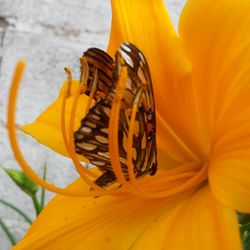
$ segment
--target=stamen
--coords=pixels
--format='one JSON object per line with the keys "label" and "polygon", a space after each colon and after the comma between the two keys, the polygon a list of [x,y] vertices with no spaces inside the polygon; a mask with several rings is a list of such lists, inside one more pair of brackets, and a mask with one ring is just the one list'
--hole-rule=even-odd
{"label": "stamen", "polygon": [[72,73],[70,69],[71,68],[65,67],[65,71],[68,75],[67,91],[67,98],[70,97],[71,93],[72,79]]}
{"label": "stamen", "polygon": [[[198,161],[195,165],[196,166],[193,170],[190,167],[190,163],[180,169],[177,168],[172,171],[166,171],[162,177],[158,176],[158,178],[152,182],[151,189],[151,193],[141,187],[138,183],[138,181],[135,177],[133,169],[132,157],[133,137],[133,133],[134,125],[137,109],[138,104],[136,100],[133,106],[132,113],[129,125],[128,149],[127,153],[128,170],[131,183],[134,187],[136,192],[146,197],[155,198],[161,198],[171,196],[185,191],[193,187],[198,185],[207,178],[207,173],[206,166],[203,167],[197,175],[197,165],[201,165]],[[178,181],[179,183],[182,179],[186,179],[185,184],[179,185],[176,189],[176,183],[173,183],[173,181]],[[159,193],[159,186],[164,187],[164,191]],[[156,188],[156,192],[153,192],[153,186],[157,187]],[[186,168],[187,172],[183,172],[184,168]]]}
{"label": "stamen", "polygon": [[[79,97],[80,95],[81,86],[79,86],[79,88],[74,98],[72,106],[70,119],[69,128],[69,142],[67,146],[67,149],[70,156],[79,174],[84,181],[94,190],[101,190],[101,188],[89,179],[86,175],[87,174],[90,172],[88,169],[81,165],[77,158],[77,156],[74,149],[73,130],[74,122],[75,115]],[[65,123],[65,115],[63,115],[63,118]]]}
{"label": "stamen", "polygon": [[86,110],[85,114],[87,114],[89,111],[93,98],[97,88],[98,76],[98,70],[96,69],[94,73],[94,80],[93,85],[91,89],[91,91],[89,95],[89,98],[87,103]]}
{"label": "stamen", "polygon": [[82,87],[81,92],[81,94],[86,92],[87,86],[86,79],[90,78],[89,77],[89,70],[88,63],[85,57],[81,57],[80,60],[81,70],[80,83]]}
{"label": "stamen", "polygon": [[137,193],[145,198],[155,198],[155,196],[152,192],[148,192],[143,189],[142,188],[138,183],[138,181],[134,173],[134,168],[132,159],[133,149],[133,135],[137,111],[140,98],[143,90],[141,88],[138,93],[134,99],[134,103],[133,104],[131,117],[129,123],[128,143],[127,156],[128,171],[129,175],[129,179],[131,184],[131,188],[133,188],[134,192]]}
{"label": "stamen", "polygon": [[[66,129],[65,113],[66,107],[66,98],[67,92],[65,91],[63,95],[62,101],[61,116],[61,129],[63,140],[64,140],[64,144],[69,154],[73,161],[74,162],[73,158],[76,158],[76,156],[72,158],[70,154],[73,151],[71,150],[74,144],[73,139],[73,133],[72,131],[72,136],[70,136],[71,134],[69,132],[69,139],[67,138]],[[94,177],[98,177],[90,171],[79,163],[80,164],[75,165],[75,167],[77,171],[81,177],[87,184],[91,185],[92,181],[84,175],[88,174]],[[78,96],[78,97],[73,100],[72,108],[71,112],[72,111],[75,113],[73,115],[75,116],[76,107],[79,95]],[[71,130],[73,131],[73,126],[74,125],[70,123],[75,121],[71,121],[73,116],[71,114],[69,127],[72,126]],[[70,139],[72,139],[72,145],[71,147],[71,143]]]}
{"label": "stamen", "polygon": [[[142,88],[135,98],[132,110],[131,118],[129,122],[129,128],[128,141],[127,160],[128,166],[128,170],[131,186],[132,187],[134,192],[145,198],[159,198],[159,196],[157,192],[155,193],[152,192],[152,190],[148,191],[144,188],[144,189],[139,185],[138,181],[135,176],[134,171],[133,163],[132,159],[133,141],[133,134],[136,116],[137,111],[138,107],[139,100],[142,93]],[[178,174],[178,179],[180,178]]]}
{"label": "stamen", "polygon": [[[12,82],[10,88],[8,103],[7,124],[11,147],[12,147],[13,153],[17,161],[22,168],[25,173],[36,183],[45,188],[49,190],[63,195],[76,196],[80,196],[91,197],[96,196],[103,195],[103,192],[95,191],[91,192],[82,190],[70,189],[66,189],[58,187],[44,180],[38,176],[28,164],[24,158],[23,154],[21,152],[18,142],[16,133],[15,122],[15,115],[16,99],[21,79],[22,78],[25,66],[25,61],[21,60],[17,63]],[[109,190],[108,195],[119,195],[122,193],[126,193],[125,190]]]}
{"label": "stamen", "polygon": [[[109,124],[109,150],[112,167],[115,174],[119,182],[127,189],[131,192],[144,198],[161,198],[168,197],[179,194],[185,191],[189,190],[202,183],[206,179],[207,175],[207,167],[203,166],[199,172],[192,170],[194,164],[196,171],[201,163],[199,162],[192,163],[187,167],[188,172],[183,174],[180,169],[172,171],[168,171],[164,172],[163,178],[154,178],[153,185],[149,182],[145,187],[143,184],[143,189],[139,184],[139,180],[137,180],[135,176],[132,158],[133,140],[133,134],[137,109],[140,97],[140,92],[138,95],[133,105],[131,117],[129,124],[129,132],[128,143],[127,158],[129,178],[129,181],[126,180],[122,171],[119,156],[118,133],[119,114],[124,87],[126,80],[127,75],[125,69],[122,68],[118,84],[116,90],[114,99],[112,105]],[[159,191],[159,184],[154,191],[154,185],[159,182],[164,183],[163,187],[163,191]],[[182,180],[187,180],[182,184],[178,183]],[[146,190],[150,187],[150,191]],[[174,186],[173,181],[176,181]]]}
{"label": "stamen", "polygon": [[[128,160],[129,181],[126,180],[121,168],[119,157],[118,136],[118,127],[122,93],[124,88],[124,84],[126,79],[126,72],[123,72],[118,83],[115,97],[112,106],[109,127],[109,150],[113,169],[117,177],[118,181],[122,184],[122,188],[116,188],[109,190],[102,190],[88,179],[85,174],[93,175],[90,170],[83,168],[78,161],[74,150],[73,135],[73,128],[75,115],[81,86],[79,86],[79,90],[74,98],[71,113],[69,128],[69,140],[67,137],[65,126],[65,111],[67,94],[69,94],[70,88],[66,90],[63,97],[62,110],[62,131],[66,146],[79,174],[84,176],[83,180],[91,187],[95,188],[92,192],[81,190],[61,188],[40,178],[27,163],[22,154],[17,139],[15,123],[15,111],[17,94],[22,76],[24,71],[25,65],[25,61],[19,61],[16,67],[10,89],[8,108],[7,124],[10,141],[14,156],[24,171],[33,181],[51,191],[65,195],[90,197],[104,195],[118,195],[130,193],[134,193],[140,196],[148,198],[164,198],[179,194],[197,187],[206,181],[207,177],[207,163],[201,167],[201,162],[192,162],[165,172],[159,173],[156,178],[152,177],[141,180],[137,180],[134,173],[132,159],[133,133],[136,114],[139,102],[135,101],[132,109],[132,113],[129,125]],[[141,182],[147,185],[140,186]],[[162,187],[160,191],[158,187]]]}
{"label": "stamen", "polygon": [[[161,180],[162,179],[158,178],[153,183],[156,187],[158,199],[159,198],[167,197],[171,196],[176,195],[191,189],[198,186],[207,179],[207,164],[204,164],[203,166],[198,173],[196,172],[194,176],[182,184],[180,185],[174,185],[173,188],[168,188],[167,185],[164,185],[163,187],[163,191],[159,191],[159,185],[162,185]],[[168,177],[166,173],[166,178],[168,178]],[[167,184],[166,182],[163,183]],[[171,179],[167,180],[170,181],[170,180]]]}
{"label": "stamen", "polygon": [[124,68],[124,70],[121,70],[121,75],[117,84],[115,95],[112,105],[110,114],[109,127],[109,151],[112,168],[116,176],[117,180],[121,183],[123,187],[131,189],[130,185],[128,185],[126,180],[121,169],[121,166],[119,156],[118,134],[118,130],[119,116],[121,104],[122,94],[127,75]]}

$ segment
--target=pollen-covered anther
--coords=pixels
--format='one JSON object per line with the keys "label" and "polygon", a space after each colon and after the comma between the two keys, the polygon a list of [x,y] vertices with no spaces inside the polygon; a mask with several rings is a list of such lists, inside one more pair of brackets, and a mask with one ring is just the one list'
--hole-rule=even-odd
{"label": "pollen-covered anther", "polygon": [[69,67],[65,67],[64,69],[67,75],[68,75],[67,90],[67,97],[68,99],[71,95],[72,80],[72,73]]}

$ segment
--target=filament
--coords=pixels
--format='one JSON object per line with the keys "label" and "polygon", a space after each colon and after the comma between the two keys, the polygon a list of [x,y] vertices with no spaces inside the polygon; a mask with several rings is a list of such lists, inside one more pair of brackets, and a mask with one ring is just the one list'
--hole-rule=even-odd
{"label": "filament", "polygon": [[[15,111],[17,95],[20,83],[26,64],[24,60],[20,60],[17,64],[14,74],[10,89],[9,97],[8,101],[7,124],[8,132],[10,140],[10,144],[14,155],[17,161],[27,176],[36,183],[41,186],[49,190],[63,195],[76,196],[80,196],[91,197],[106,194],[102,191],[92,191],[92,192],[81,190],[71,189],[67,189],[61,188],[40,178],[33,170],[26,161],[20,149],[19,144],[17,139],[15,123]],[[126,190],[109,190],[108,195],[119,195],[122,193],[126,193]]]}
{"label": "filament", "polygon": [[127,188],[132,188],[128,185],[126,180],[121,169],[121,165],[119,157],[118,133],[119,116],[120,112],[121,103],[124,86],[126,79],[127,74],[122,69],[121,76],[117,84],[114,100],[113,100],[110,114],[109,127],[109,151],[112,168],[118,180],[122,185],[123,186]]}
{"label": "filament", "polygon": [[81,57],[80,60],[81,67],[81,71],[80,82],[82,87],[81,92],[81,93],[85,93],[85,92],[87,89],[87,83],[84,81],[89,78],[89,70],[88,63],[86,59],[87,58]]}
{"label": "filament", "polygon": [[[76,93],[73,100],[72,108],[70,113],[69,132],[69,141],[67,147],[68,152],[79,174],[84,181],[94,190],[101,190],[101,188],[89,179],[86,175],[87,174],[91,172],[88,169],[81,165],[77,158],[77,156],[74,149],[73,130],[74,122],[75,115],[80,93],[81,86],[80,84],[78,90]],[[65,123],[65,112],[62,112],[62,123]]]}
{"label": "filament", "polygon": [[[133,104],[129,126],[127,158],[129,179],[127,181],[121,167],[118,140],[119,122],[121,102],[127,75],[127,72],[123,70],[119,79],[111,109],[109,124],[109,150],[112,167],[119,183],[122,184],[122,188],[115,188],[107,190],[102,189],[88,178],[88,175],[96,178],[97,176],[88,169],[82,166],[78,160],[74,148],[73,134],[74,122],[78,101],[81,91],[86,84],[82,78],[82,83],[74,96],[70,118],[68,136],[66,132],[65,112],[66,108],[66,100],[71,94],[72,74],[68,68],[65,69],[68,74],[68,86],[64,91],[62,100],[61,119],[62,134],[65,146],[74,164],[76,169],[84,182],[94,190],[90,191],[75,189],[64,189],[46,181],[39,177],[29,165],[26,161],[20,149],[16,133],[15,120],[15,112],[17,95],[22,76],[25,68],[25,61],[20,60],[17,65],[14,74],[10,89],[8,107],[7,120],[7,124],[11,147],[15,158],[29,178],[41,186],[53,192],[65,195],[92,197],[103,195],[118,195],[131,193],[146,198],[164,198],[179,194],[197,187],[206,181],[207,177],[207,165],[197,161],[179,166],[167,171],[161,172],[155,177],[149,177],[144,179],[138,180],[135,175],[134,170],[132,153],[133,147],[133,134],[138,106],[141,93],[138,93]],[[88,111],[92,101],[96,89],[91,89],[90,96],[86,109]],[[97,83],[97,70],[95,74],[94,87]],[[88,75],[88,72],[84,72],[85,76]]]}
{"label": "filament", "polygon": [[[71,113],[70,119],[69,130],[69,136],[68,134],[69,139],[67,138],[65,122],[66,99],[67,92],[65,91],[63,95],[62,101],[61,116],[61,130],[65,146],[72,160],[77,171],[81,177],[90,187],[94,189],[94,185],[90,179],[86,177],[86,173],[94,177],[96,177],[96,175],[94,174],[86,168],[79,163],[75,154],[74,155],[74,151],[73,144],[74,146],[73,137],[73,127],[74,121],[73,117],[75,117],[75,115],[78,99],[79,97],[80,87],[79,85],[79,90],[74,97]],[[68,82],[70,85],[70,79],[69,77]],[[68,69],[67,73],[72,71]],[[71,75],[70,73],[69,76]]]}
{"label": "filament", "polygon": [[93,98],[97,88],[98,78],[98,70],[96,69],[94,73],[94,80],[93,85],[90,92],[88,100],[86,107],[86,111],[85,113],[86,115],[89,111]]}
{"label": "filament", "polygon": [[67,91],[66,89],[67,93],[67,98],[70,97],[71,93],[72,79],[72,74],[71,70],[67,67],[65,67],[65,71],[68,75],[68,76]]}

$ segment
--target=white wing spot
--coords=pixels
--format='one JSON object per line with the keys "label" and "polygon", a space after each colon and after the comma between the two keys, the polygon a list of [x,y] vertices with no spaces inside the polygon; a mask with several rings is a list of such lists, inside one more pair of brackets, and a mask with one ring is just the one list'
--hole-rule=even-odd
{"label": "white wing spot", "polygon": [[92,128],[96,128],[96,124],[88,121],[84,122],[86,123],[86,125]]}
{"label": "white wing spot", "polygon": [[81,148],[86,150],[91,151],[97,148],[97,146],[89,143],[77,143],[77,146]]}
{"label": "white wing spot", "polygon": [[95,139],[99,142],[104,144],[108,144],[109,141],[107,140],[109,139],[103,136],[98,135],[94,137],[96,138]]}
{"label": "white wing spot", "polygon": [[126,43],[122,44],[122,46],[121,46],[125,51],[130,52],[131,52],[131,48],[126,44],[124,44]]}
{"label": "white wing spot", "polygon": [[92,129],[88,127],[82,127],[80,130],[81,132],[90,133],[92,132]]}
{"label": "white wing spot", "polygon": [[130,56],[123,51],[121,51],[121,54],[124,59],[129,66],[133,68],[134,66],[134,64]]}
{"label": "white wing spot", "polygon": [[110,157],[109,152],[98,152],[98,156],[99,155],[108,159],[110,159]]}
{"label": "white wing spot", "polygon": [[92,116],[91,117],[96,120],[100,120],[100,117],[98,115],[92,114]]}
{"label": "white wing spot", "polygon": [[140,52],[138,52],[138,53],[140,57],[140,58],[145,65],[145,62],[146,64],[145,59],[142,53]]}
{"label": "white wing spot", "polygon": [[106,164],[104,162],[98,161],[93,161],[91,163],[94,165],[99,166],[103,166]]}

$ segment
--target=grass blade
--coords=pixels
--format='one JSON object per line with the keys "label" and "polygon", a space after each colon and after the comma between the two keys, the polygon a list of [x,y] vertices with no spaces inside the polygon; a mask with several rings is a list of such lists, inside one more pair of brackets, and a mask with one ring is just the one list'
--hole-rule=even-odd
{"label": "grass blade", "polygon": [[[40,205],[40,206],[41,211],[44,207],[45,203],[45,190],[42,186],[41,192]],[[43,174],[43,180],[46,181],[47,169],[47,164],[45,164]]]}
{"label": "grass blade", "polygon": [[14,237],[13,235],[9,230],[7,226],[2,220],[0,217],[0,225],[8,238],[12,244],[14,246],[17,242]]}
{"label": "grass blade", "polygon": [[7,206],[12,209],[25,219],[29,224],[32,224],[32,219],[26,214],[21,210],[15,206],[10,203],[7,202],[1,199],[0,198],[0,203],[1,203]]}

